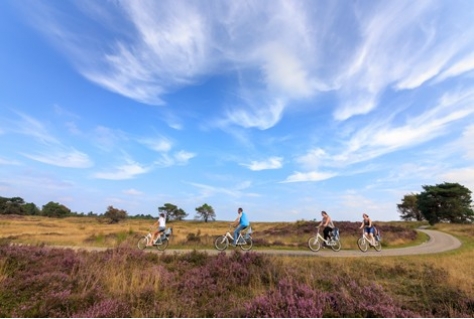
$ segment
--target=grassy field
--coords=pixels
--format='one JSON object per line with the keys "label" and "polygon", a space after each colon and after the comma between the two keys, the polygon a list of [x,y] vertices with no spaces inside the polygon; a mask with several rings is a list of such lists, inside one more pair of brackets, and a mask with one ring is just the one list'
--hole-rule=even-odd
{"label": "grassy field", "polygon": [[[236,251],[229,255],[210,256],[197,250],[187,254],[147,254],[136,249],[136,239],[146,233],[151,222],[146,220],[129,220],[117,225],[103,223],[93,218],[77,218],[55,219],[35,217],[2,217],[0,221],[1,232],[0,259],[0,316],[9,317],[294,317],[474,317],[474,225],[437,224],[433,229],[449,233],[460,239],[464,245],[458,250],[432,255],[373,258],[320,258],[313,256],[274,256],[252,253],[246,254]],[[300,221],[293,223],[253,223],[255,241],[281,249],[305,249],[306,240],[314,231],[312,223]],[[170,248],[211,248],[213,239],[228,229],[228,222],[216,222],[208,223],[188,221],[168,223],[175,230]],[[418,236],[412,237],[412,232],[420,223],[376,223],[382,228],[385,248],[413,245],[424,240]],[[76,252],[72,250],[49,250],[41,245],[45,243],[55,245],[110,247],[106,252]],[[347,230],[341,234],[345,249],[352,249],[349,242],[355,242],[359,230],[350,233],[350,228],[359,226],[340,222]],[[27,243],[33,246],[10,246],[11,243]],[[262,248],[256,244],[255,252]]]}
{"label": "grassy field", "polygon": [[[116,224],[110,224],[98,218],[84,217],[73,217],[60,219],[30,216],[16,216],[0,215],[1,238],[8,238],[14,243],[31,244],[35,245],[44,244],[50,245],[102,247],[114,247],[125,242],[133,244],[142,236],[146,235],[153,221],[144,219],[129,219]],[[316,233],[315,227],[316,223],[309,221],[298,221],[294,223],[276,222],[252,222],[253,236],[255,244],[254,249],[307,249],[307,240]],[[170,221],[167,226],[173,228],[173,235],[170,247],[191,249],[212,248],[216,236],[225,234],[229,229],[229,222],[217,221],[207,223],[200,221]],[[400,231],[400,229],[414,229],[421,223],[412,223],[392,222],[390,223],[376,223],[383,229],[387,229],[383,234],[383,248],[400,247],[421,243],[426,240],[426,235],[413,232],[415,237]],[[358,230],[359,223],[352,223],[346,232],[343,225],[351,224],[343,221],[341,232],[342,249],[357,249],[356,242],[360,234]]]}

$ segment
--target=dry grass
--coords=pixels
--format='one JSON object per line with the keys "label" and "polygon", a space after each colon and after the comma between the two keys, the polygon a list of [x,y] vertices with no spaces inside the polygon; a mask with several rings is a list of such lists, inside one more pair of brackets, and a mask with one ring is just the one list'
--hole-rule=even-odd
{"label": "dry grass", "polygon": [[4,259],[0,259],[0,286],[3,282],[8,276],[6,272],[7,267],[6,266],[6,260]]}
{"label": "dry grass", "polygon": [[[268,256],[270,262],[265,264],[265,273],[251,281],[247,289],[257,296],[272,288],[284,277],[295,278],[315,289],[330,291],[339,287],[327,286],[336,282],[329,280],[333,275],[345,278],[359,278],[363,282],[373,282],[383,286],[385,291],[390,291],[402,303],[415,309],[432,306],[445,296],[453,291],[462,292],[467,296],[474,296],[474,225],[460,225],[438,224],[435,229],[455,235],[463,242],[463,246],[458,250],[432,255],[388,257],[320,258],[316,256]],[[113,247],[123,243],[135,246],[137,238],[147,233],[152,220],[131,219],[115,225],[103,223],[94,218],[75,218],[56,219],[29,216],[19,217],[0,215],[1,237],[8,238],[12,241],[18,243],[103,247]],[[176,315],[182,305],[177,297],[167,298],[174,296],[172,290],[165,285],[167,263],[154,254],[146,254],[157,258],[157,263],[148,269],[143,269],[143,260],[135,260],[126,256],[127,262],[123,262],[124,255],[115,256],[116,250],[109,250],[106,261],[102,258],[95,260],[91,257],[87,269],[81,268],[77,269],[77,275],[85,283],[84,290],[99,286],[113,295],[129,301],[146,300],[142,295],[152,292],[154,296],[172,304],[176,303]],[[203,243],[210,247],[214,238],[229,230],[229,222],[219,221],[208,223],[197,221],[169,222],[168,225],[174,229],[171,248],[193,248],[193,243],[189,238],[199,238],[201,244],[195,243],[196,247],[203,248]],[[264,239],[268,241],[280,241],[288,245],[300,242],[306,243],[307,238],[301,238],[285,231],[283,235]],[[285,227],[288,223],[257,223],[251,224],[257,236],[265,231]],[[355,245],[356,237],[342,236],[344,249],[358,249]],[[0,285],[7,276],[5,260],[0,257]],[[150,313],[133,312],[133,317],[148,317]],[[389,247],[395,244],[388,238]],[[457,294],[445,298],[456,298]],[[419,238],[410,244],[417,244]],[[408,245],[403,242],[398,245]],[[457,313],[453,310],[454,318]],[[255,250],[262,249],[257,246]]]}

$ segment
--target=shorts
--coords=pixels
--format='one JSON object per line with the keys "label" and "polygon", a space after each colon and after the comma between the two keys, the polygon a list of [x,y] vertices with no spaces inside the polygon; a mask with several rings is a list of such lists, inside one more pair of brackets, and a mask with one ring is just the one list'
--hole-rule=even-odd
{"label": "shorts", "polygon": [[371,234],[369,233],[375,234],[375,231],[373,226],[371,227],[365,227],[365,232]]}

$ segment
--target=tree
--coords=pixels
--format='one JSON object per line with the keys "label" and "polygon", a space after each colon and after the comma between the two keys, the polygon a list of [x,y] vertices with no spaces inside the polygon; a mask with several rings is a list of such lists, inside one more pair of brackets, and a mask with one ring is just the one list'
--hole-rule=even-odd
{"label": "tree", "polygon": [[33,203],[27,203],[23,206],[27,215],[35,215],[33,216],[41,215],[41,212],[39,208]]}
{"label": "tree", "polygon": [[128,219],[127,218],[128,216],[127,211],[113,207],[114,206],[108,206],[106,211],[103,216],[103,217],[108,218],[110,223],[112,224],[114,223],[118,223],[122,220]]}
{"label": "tree", "polygon": [[114,223],[118,223],[122,220],[125,220],[128,216],[127,212],[125,210],[121,210],[113,207],[114,206],[109,206],[108,205],[107,210],[104,214],[104,217],[109,219],[109,223],[114,224]]}
{"label": "tree", "polygon": [[397,204],[397,207],[401,215],[400,214],[401,219],[408,221],[411,220],[422,221],[424,218],[417,205],[417,195],[412,193],[412,194],[405,195],[403,199],[401,204]]}
{"label": "tree", "polygon": [[23,206],[25,204],[23,199],[20,197],[14,197],[10,198],[0,197],[0,214],[10,214],[21,215],[25,215],[26,213]]}
{"label": "tree", "polygon": [[417,196],[417,206],[426,220],[432,225],[440,222],[463,223],[472,223],[474,220],[474,212],[471,206],[472,202],[471,197],[471,191],[467,188],[457,183],[445,183],[432,186],[426,185],[422,186],[424,191]]}
{"label": "tree", "polygon": [[43,205],[42,210],[42,215],[44,216],[51,217],[55,217],[59,218],[66,217],[71,215],[71,213],[70,209],[63,205],[55,202],[50,201],[50,202],[45,205]]}
{"label": "tree", "polygon": [[209,205],[206,202],[205,204],[199,207],[195,208],[195,209],[197,212],[195,219],[202,219],[206,222],[208,222],[209,219],[215,220],[216,215],[213,208]]}
{"label": "tree", "polygon": [[173,220],[181,220],[189,215],[185,212],[185,211],[170,203],[165,203],[163,207],[158,207],[158,211],[161,213],[164,213],[166,217],[166,221]]}

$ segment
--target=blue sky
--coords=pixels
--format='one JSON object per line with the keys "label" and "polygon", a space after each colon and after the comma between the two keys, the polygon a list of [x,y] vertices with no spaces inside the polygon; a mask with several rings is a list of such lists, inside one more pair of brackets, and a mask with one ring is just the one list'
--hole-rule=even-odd
{"label": "blue sky", "polygon": [[58,202],[77,212],[104,213],[110,204],[131,214],[157,214],[157,207],[170,202],[185,210],[192,219],[198,207],[206,203],[214,207],[218,220],[234,220],[238,207],[243,207],[253,221],[292,221],[319,218],[323,209],[337,221],[359,221],[364,211],[377,221],[400,220],[396,206],[406,194],[422,192],[421,186],[455,181],[474,191],[474,1],[160,1],[25,1],[0,0],[0,197],[18,196],[41,207],[50,201]]}

